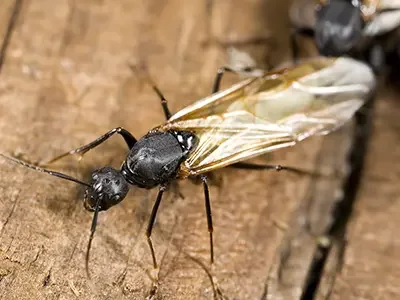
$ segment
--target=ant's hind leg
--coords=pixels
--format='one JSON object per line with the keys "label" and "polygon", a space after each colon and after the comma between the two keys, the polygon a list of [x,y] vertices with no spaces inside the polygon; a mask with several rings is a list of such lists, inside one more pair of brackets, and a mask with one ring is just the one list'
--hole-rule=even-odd
{"label": "ant's hind leg", "polygon": [[268,165],[256,164],[244,162],[239,162],[231,165],[229,166],[235,168],[239,169],[256,170],[268,170],[283,171],[287,171],[300,175],[322,176],[324,176],[322,174],[299,168],[286,166],[278,165]]}
{"label": "ant's hind leg", "polygon": [[[212,171],[208,171],[210,172],[207,172],[207,182],[208,186],[213,186],[218,188],[222,188],[224,185],[224,181],[225,177],[218,173]],[[192,177],[188,177],[188,178],[193,184],[198,185],[203,184],[203,182],[200,176],[196,176]]]}
{"label": "ant's hind leg", "polygon": [[227,72],[231,72],[234,73],[235,71],[228,67],[222,67],[218,69],[217,72],[214,82],[212,90],[212,95],[220,90],[220,86],[222,79],[223,75]]}
{"label": "ant's hind leg", "polygon": [[261,70],[254,68],[256,67],[248,66],[250,67],[245,67],[242,69],[235,70],[235,69],[228,66],[225,66],[218,69],[217,72],[214,82],[212,90],[212,94],[217,93],[220,89],[220,87],[223,75],[227,72],[234,73],[251,77],[256,76],[260,76],[258,75],[251,75],[251,71],[256,70],[260,71]]}
{"label": "ant's hind leg", "polygon": [[41,165],[46,166],[56,162],[65,157],[72,155],[79,154],[81,158],[85,153],[94,148],[98,146],[104,142],[109,138],[116,133],[120,134],[123,138],[127,145],[130,150],[136,142],[136,140],[132,134],[128,131],[121,127],[117,127],[109,131],[95,140],[88,144],[75,149],[58,156]]}

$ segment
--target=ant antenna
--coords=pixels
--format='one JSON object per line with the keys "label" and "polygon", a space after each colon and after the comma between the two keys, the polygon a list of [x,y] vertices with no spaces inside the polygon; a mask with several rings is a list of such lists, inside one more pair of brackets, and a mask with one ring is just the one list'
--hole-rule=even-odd
{"label": "ant antenna", "polygon": [[97,224],[98,215],[100,208],[101,197],[98,197],[96,204],[92,221],[89,240],[86,253],[85,264],[86,274],[89,280],[91,279],[89,268],[89,263],[90,251],[92,242],[96,228]]}
{"label": "ant antenna", "polygon": [[21,165],[34,170],[37,171],[49,174],[53,176],[61,178],[70,181],[83,185],[87,187],[92,187],[87,183],[86,183],[68,175],[59,172],[53,171],[36,166],[23,161],[13,157],[4,155],[5,154],[0,153],[0,157],[1,156],[6,159],[10,160]]}
{"label": "ant antenna", "polygon": [[[91,186],[84,182],[65,174],[58,172],[49,170],[33,165],[27,163],[23,161],[13,157],[5,155],[0,152],[0,156],[4,158],[12,161],[28,168],[41,172],[49,174],[53,176],[57,177],[83,185],[90,188]],[[93,217],[91,227],[91,231],[89,240],[87,248],[86,256],[85,265],[87,276],[90,280],[89,263],[89,259],[91,246],[94,235],[96,228],[99,210],[100,210],[101,197],[98,197],[96,203]]]}

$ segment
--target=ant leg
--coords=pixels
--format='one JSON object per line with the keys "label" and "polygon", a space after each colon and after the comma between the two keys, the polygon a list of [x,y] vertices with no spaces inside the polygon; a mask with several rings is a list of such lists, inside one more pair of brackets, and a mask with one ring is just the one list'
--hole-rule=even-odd
{"label": "ant leg", "polygon": [[227,72],[235,72],[235,71],[228,67],[222,67],[218,69],[214,82],[213,86],[212,93],[213,94],[219,91],[220,90],[220,86],[222,78],[226,71]]}
{"label": "ant leg", "polygon": [[243,162],[233,164],[230,166],[236,168],[240,169],[261,170],[271,170],[282,171],[282,170],[291,172],[304,175],[316,175],[316,174],[310,171],[299,168],[283,166],[279,165],[262,165]]}
{"label": "ant leg", "polygon": [[371,47],[367,53],[367,61],[370,65],[375,73],[375,74],[379,74],[384,71],[385,64],[386,65],[391,65],[392,67],[392,64],[386,64],[385,50],[381,44],[377,44],[372,46]]}
{"label": "ant leg", "polygon": [[130,132],[126,130],[121,127],[117,127],[109,131],[92,142],[88,144],[78,148],[65,153],[54,158],[44,164],[44,165],[48,165],[53,163],[67,156],[76,154],[80,154],[81,157],[87,152],[92,149],[98,146],[104,142],[109,138],[116,133],[120,134],[124,139],[129,149],[133,147],[133,146],[136,142],[136,140]]}
{"label": "ant leg", "polygon": [[154,269],[157,269],[158,267],[155,255],[155,253],[151,237],[152,232],[155,220],[157,213],[162,197],[163,194],[166,189],[166,185],[161,185],[163,186],[160,186],[156,201],[154,203],[150,217],[146,231],[146,235],[148,244],[151,251]]}
{"label": "ant leg", "polygon": [[291,31],[290,36],[290,44],[292,52],[292,58],[294,63],[297,63],[298,59],[299,45],[298,45],[296,37],[297,37],[296,29],[295,29]]}
{"label": "ant leg", "polygon": [[245,68],[241,70],[235,70],[227,66],[226,66],[219,68],[216,75],[213,86],[212,93],[213,94],[219,91],[220,90],[220,86],[222,79],[223,75],[227,72],[229,72],[243,75],[250,71],[254,69],[254,68],[251,67]]}
{"label": "ant leg", "polygon": [[144,71],[143,79],[149,84],[156,93],[160,99],[161,101],[162,108],[165,116],[168,121],[172,115],[169,109],[168,104],[166,99],[160,90],[150,76],[147,71],[148,70],[141,70],[136,66],[132,65],[128,66],[131,68],[132,72],[137,73],[143,73],[140,71]]}
{"label": "ant leg", "polygon": [[161,101],[162,109],[163,107],[164,114],[167,120],[169,120],[170,119],[172,115],[168,107],[168,104],[166,99],[162,93],[155,84],[151,81],[151,84],[153,89],[157,94]]}
{"label": "ant leg", "polygon": [[93,238],[96,230],[97,224],[98,215],[100,208],[100,202],[101,198],[99,197],[96,202],[96,204],[93,217],[90,231],[90,235],[85,258],[85,266],[86,274],[89,280],[91,278],[89,269],[89,265],[90,251]]}
{"label": "ant leg", "polygon": [[299,45],[296,38],[300,35],[301,36],[309,37],[310,38],[314,38],[314,30],[307,28],[295,28],[291,31],[290,36],[290,43],[292,51],[293,61],[295,63],[297,63],[299,58]]}
{"label": "ant leg", "polygon": [[200,177],[203,183],[205,201],[205,205],[207,220],[209,234],[210,240],[210,261],[212,265],[214,263],[214,259],[213,238],[213,227],[212,216],[210,199],[209,194],[209,190],[207,182],[207,176],[205,175],[201,175]]}

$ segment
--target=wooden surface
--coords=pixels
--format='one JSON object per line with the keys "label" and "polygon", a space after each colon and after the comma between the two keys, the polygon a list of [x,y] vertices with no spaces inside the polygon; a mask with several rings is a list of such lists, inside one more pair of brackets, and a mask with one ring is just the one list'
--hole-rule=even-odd
{"label": "wooden surface", "polygon": [[[0,6],[0,36],[10,38],[0,76],[0,152],[16,155],[23,153],[33,160],[45,160],[91,141],[113,127],[123,126],[139,137],[164,120],[158,97],[129,70],[128,64],[146,64],[151,75],[166,96],[173,111],[209,94],[216,70],[227,61],[226,46],[233,41],[263,65],[276,65],[290,58],[287,13],[288,4],[284,1],[220,1],[68,0],[24,0],[11,35],[6,35],[15,0],[3,0]],[[215,232],[215,265],[210,268],[207,228],[201,187],[189,181],[179,182],[180,198],[172,188],[161,205],[153,235],[156,254],[160,264],[157,299],[213,299],[213,289],[208,273],[212,273],[215,282],[226,299],[298,299],[302,297],[321,234],[330,221],[333,197],[325,197],[326,203],[310,195],[310,190],[317,185],[313,178],[285,173],[260,172],[227,168],[216,173],[211,192]],[[150,295],[153,286],[151,257],[144,236],[144,230],[156,192],[133,189],[121,204],[101,214],[92,249],[90,265],[93,281],[89,284],[84,272],[84,259],[92,214],[83,209],[82,190],[79,186],[0,160],[0,299],[142,299]],[[396,217],[399,190],[395,188],[399,168],[395,151],[398,140],[396,116],[400,107],[393,95],[378,101],[375,132],[355,216],[351,221],[342,271],[337,277],[335,271],[339,261],[329,264],[333,268],[323,278],[318,295],[322,300],[329,289],[333,299],[399,299],[398,281],[396,228],[399,222]],[[343,160],[352,124],[327,139],[316,138],[260,160],[312,169],[322,161],[322,169],[341,169],[343,162],[333,163],[331,155]],[[71,159],[57,165],[57,169],[80,178],[86,178],[92,169],[107,165],[119,166],[127,149],[116,136],[99,149],[89,152],[81,162]],[[325,179],[320,183],[326,196],[339,183]],[[342,144],[339,152],[326,151]],[[311,218],[311,231],[303,224]],[[317,155],[321,149],[329,155]],[[235,79],[227,78],[226,85]]]}
{"label": "wooden surface", "polygon": [[366,166],[366,171],[353,216],[347,234],[347,245],[341,272],[337,279],[332,295],[333,300],[343,299],[344,294],[348,300],[359,299],[399,299],[400,291],[398,283],[400,277],[399,254],[398,249],[400,241],[396,234],[396,229],[400,225],[399,216],[400,205],[399,201],[400,189],[396,183],[400,175],[399,152],[396,150],[399,144],[399,120],[400,108],[399,95],[386,91],[378,100],[374,123],[374,134],[370,143],[370,150],[367,157]]}

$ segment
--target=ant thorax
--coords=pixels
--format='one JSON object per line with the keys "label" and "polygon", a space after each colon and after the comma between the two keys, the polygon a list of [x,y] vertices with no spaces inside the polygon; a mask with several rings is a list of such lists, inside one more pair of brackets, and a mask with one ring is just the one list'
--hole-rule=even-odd
{"label": "ant thorax", "polygon": [[152,131],[144,136],[133,146],[121,168],[121,173],[129,183],[144,188],[152,188],[158,185],[168,182],[175,178],[180,165],[190,152],[195,147],[197,139],[195,135],[190,132],[182,131],[169,131],[165,132],[159,131]]}

